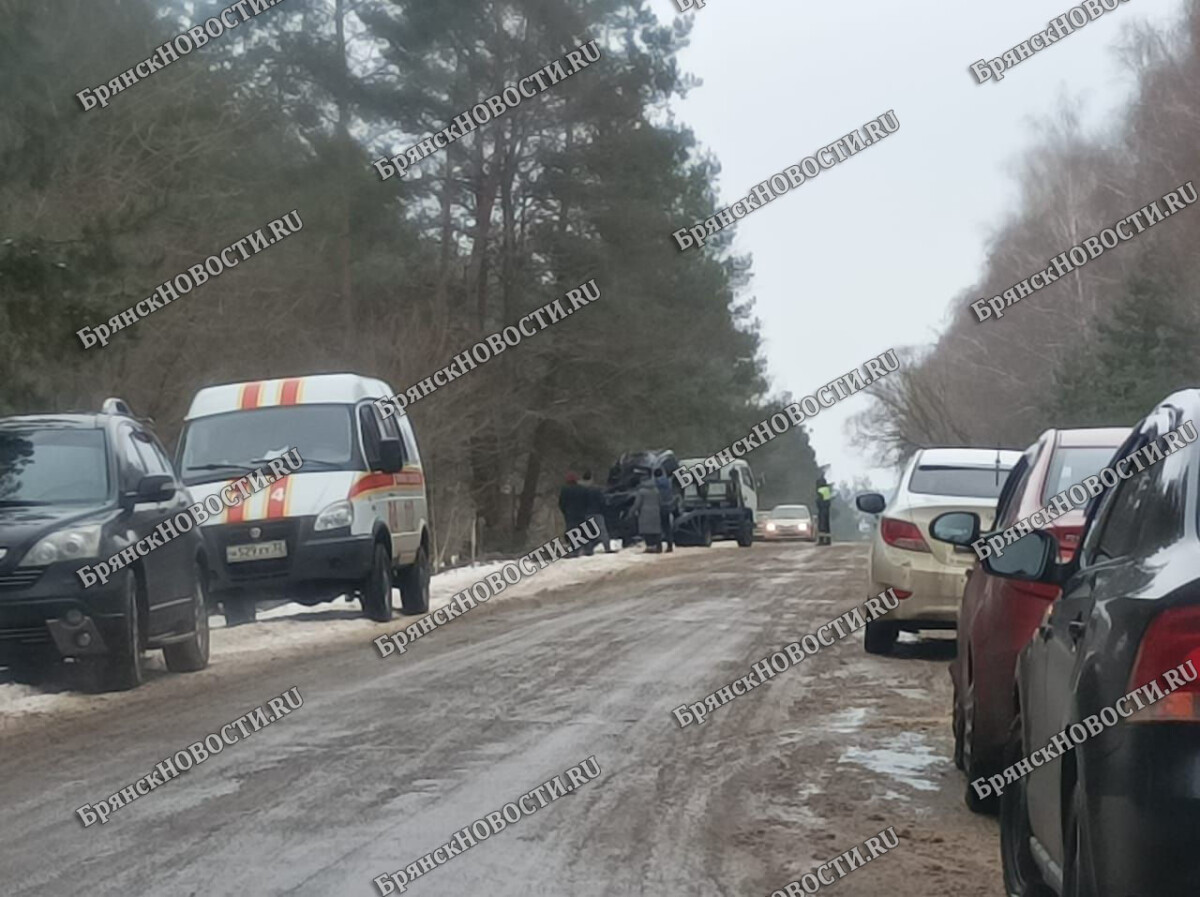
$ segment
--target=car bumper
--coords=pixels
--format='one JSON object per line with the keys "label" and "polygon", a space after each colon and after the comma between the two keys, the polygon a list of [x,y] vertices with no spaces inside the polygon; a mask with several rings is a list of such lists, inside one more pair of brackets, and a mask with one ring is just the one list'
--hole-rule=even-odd
{"label": "car bumper", "polygon": [[788,530],[764,531],[761,538],[765,541],[811,541],[816,539],[816,535],[815,530],[807,529],[802,530]]}
{"label": "car bumper", "polygon": [[892,588],[911,593],[909,597],[901,599],[897,608],[889,612],[888,619],[899,622],[931,624],[930,628],[952,628],[956,625],[969,566],[956,567],[944,564],[929,553],[902,551],[889,548],[887,563],[872,563],[873,593]]}
{"label": "car bumper", "polygon": [[[120,637],[125,625],[125,578],[119,573],[106,583],[84,588],[74,570],[80,565],[57,564],[36,573],[27,569],[0,576],[0,660],[9,660],[29,655],[56,653],[61,656],[83,656],[107,653]],[[67,620],[72,611],[77,611],[82,619],[73,623]]]}
{"label": "car bumper", "polygon": [[1089,750],[1084,761],[1091,855],[1099,897],[1194,897],[1200,877],[1200,745],[1200,724],[1185,723],[1121,725],[1114,749],[1103,754]]}
{"label": "car bumper", "polygon": [[[312,528],[315,516],[248,523],[208,525],[201,529],[208,551],[211,569],[210,588],[221,593],[252,595],[257,598],[279,598],[334,597],[361,584],[369,576],[375,540],[371,535],[351,535],[343,531],[315,532]],[[287,547],[286,557],[263,560],[234,562],[227,561],[226,550],[229,546],[283,540]],[[257,539],[251,536],[251,529],[260,530]]]}

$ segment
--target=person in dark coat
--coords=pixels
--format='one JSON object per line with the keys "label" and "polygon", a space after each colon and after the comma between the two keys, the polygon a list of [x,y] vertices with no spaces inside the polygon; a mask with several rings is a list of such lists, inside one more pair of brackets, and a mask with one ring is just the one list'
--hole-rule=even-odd
{"label": "person in dark coat", "polygon": [[[589,495],[587,489],[579,483],[577,474],[572,471],[568,471],[565,478],[567,482],[560,488],[559,505],[564,517],[567,530],[581,526],[587,520]],[[571,552],[569,556],[574,558],[578,554],[578,550]]]}
{"label": "person in dark coat", "polygon": [[660,510],[661,505],[658,488],[652,477],[644,475],[639,482],[631,512],[636,515],[638,531],[646,543],[645,553],[661,553],[662,528]]}
{"label": "person in dark coat", "polygon": [[591,472],[584,470],[581,485],[588,490],[587,517],[595,522],[599,532],[599,536],[584,548],[585,555],[591,556],[597,544],[602,545],[606,553],[613,553],[605,517],[605,493],[603,489],[593,483]]}
{"label": "person in dark coat", "polygon": [[655,483],[659,492],[660,506],[660,521],[666,553],[673,552],[674,548],[673,530],[675,511],[675,497],[669,479],[662,468],[657,468],[654,472]]}

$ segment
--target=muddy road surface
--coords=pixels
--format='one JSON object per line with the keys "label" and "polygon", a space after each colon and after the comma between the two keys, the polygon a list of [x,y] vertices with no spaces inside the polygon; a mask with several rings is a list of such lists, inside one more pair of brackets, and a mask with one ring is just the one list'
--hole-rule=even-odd
{"label": "muddy road surface", "polygon": [[[369,638],[411,622],[365,626],[317,644],[283,642],[263,651],[221,657],[203,674],[158,677],[136,692],[78,701],[69,712],[40,714],[0,730],[0,890],[11,897],[76,894],[169,897],[288,894],[335,897],[379,894],[371,879],[406,867],[476,821],[594,755],[600,776],[407,884],[407,894],[449,897],[486,893],[508,897],[616,897],[620,895],[760,897],[892,826],[900,845],[824,889],[844,895],[1000,896],[996,822],[971,815],[962,804],[962,778],[950,762],[948,662],[954,649],[945,638],[901,643],[895,658],[865,656],[860,633],[839,642],[713,712],[704,724],[680,728],[671,712],[749,673],[751,665],[865,600],[865,550],[859,546],[755,545],[751,548],[687,549],[631,565],[586,583],[480,606],[409,646],[406,654],[380,658]],[[73,811],[137,781],[163,760],[293,686],[303,695],[303,706],[85,829]],[[312,628],[347,616],[335,608],[303,619]],[[275,619],[234,631],[260,629],[267,643]]]}

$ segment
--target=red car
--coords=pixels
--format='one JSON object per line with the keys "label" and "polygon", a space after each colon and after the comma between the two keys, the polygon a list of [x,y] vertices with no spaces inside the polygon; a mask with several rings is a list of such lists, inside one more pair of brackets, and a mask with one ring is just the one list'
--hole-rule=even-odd
{"label": "red car", "polygon": [[[1030,640],[1059,591],[1056,586],[991,576],[977,562],[968,575],[959,617],[957,653],[950,670],[954,688],[953,726],[955,737],[955,764],[967,773],[966,803],[975,812],[995,812],[998,806],[994,800],[981,801],[968,783],[982,776],[991,776],[1004,768],[1003,753],[1014,721],[1015,667],[1018,654]],[[1027,449],[1009,475],[998,499],[994,529],[1001,531],[1046,505],[1053,496],[1101,470],[1130,433],[1127,428],[1099,428],[1095,429],[1047,430]],[[1084,508],[1077,508],[1056,519],[1047,530],[1057,538],[1065,562],[1075,553],[1084,521]]]}

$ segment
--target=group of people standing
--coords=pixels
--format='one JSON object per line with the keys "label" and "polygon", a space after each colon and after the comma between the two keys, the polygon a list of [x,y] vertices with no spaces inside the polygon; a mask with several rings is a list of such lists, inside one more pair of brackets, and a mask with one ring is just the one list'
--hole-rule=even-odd
{"label": "group of people standing", "polygon": [[[630,511],[637,519],[637,533],[644,539],[646,552],[655,553],[674,551],[674,519],[677,511],[675,497],[669,478],[661,468],[657,468],[649,475],[643,475],[637,484],[634,501]],[[599,537],[581,547],[580,551],[590,557],[599,544],[608,552],[613,551],[605,520],[605,490],[595,484],[590,471],[584,471],[582,478],[573,471],[566,474],[565,483],[560,489],[559,506],[564,516],[567,530],[579,526],[590,520],[595,520],[599,530]]]}
{"label": "group of people standing", "polygon": [[[580,549],[586,556],[592,556],[598,544],[603,546],[604,550],[609,553],[613,551],[605,520],[604,489],[594,484],[590,471],[584,471],[582,479],[574,472],[567,472],[565,485],[560,489],[559,506],[564,516],[567,530],[583,525],[588,520],[596,521],[599,532],[598,538],[587,543]],[[579,552],[572,552],[570,556],[577,556]]]}

